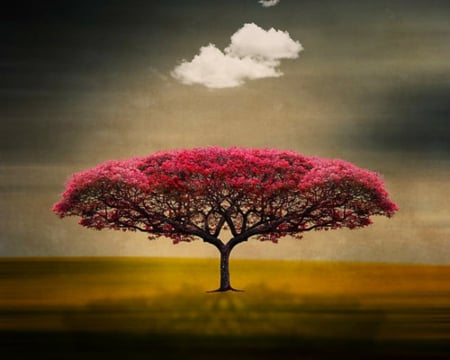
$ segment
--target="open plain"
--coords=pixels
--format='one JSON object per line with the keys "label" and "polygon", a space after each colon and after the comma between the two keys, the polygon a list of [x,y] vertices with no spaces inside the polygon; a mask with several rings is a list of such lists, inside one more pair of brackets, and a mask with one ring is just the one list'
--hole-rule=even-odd
{"label": "open plain", "polygon": [[4,258],[0,262],[0,350],[11,358],[28,358],[39,355],[45,358],[81,358],[220,359],[225,358],[242,359],[265,358],[314,359],[342,358],[351,359],[444,359],[450,356],[450,266],[285,261],[231,260],[232,285],[244,292],[207,293],[219,285],[218,259],[122,258]]}

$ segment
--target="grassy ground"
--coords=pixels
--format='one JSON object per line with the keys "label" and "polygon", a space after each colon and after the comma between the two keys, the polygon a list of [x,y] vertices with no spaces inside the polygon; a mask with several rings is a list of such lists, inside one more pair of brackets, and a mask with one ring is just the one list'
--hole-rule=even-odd
{"label": "grassy ground", "polygon": [[152,358],[217,359],[233,357],[237,359],[266,358],[320,359],[331,358],[361,359],[400,358],[417,359],[450,358],[450,266],[393,265],[337,263],[231,260],[232,285],[246,292],[205,293],[218,285],[218,259],[75,258],[71,259],[4,259],[0,261],[0,350],[16,357],[28,358],[28,351],[37,352],[47,358],[96,358]]}

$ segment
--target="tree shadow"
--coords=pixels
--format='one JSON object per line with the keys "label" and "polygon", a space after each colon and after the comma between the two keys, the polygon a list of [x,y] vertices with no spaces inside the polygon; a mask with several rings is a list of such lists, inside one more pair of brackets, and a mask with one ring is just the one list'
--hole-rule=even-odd
{"label": "tree shadow", "polygon": [[118,330],[127,332],[164,334],[168,336],[187,334],[201,336],[288,337],[295,337],[305,339],[352,339],[371,343],[376,337],[385,318],[383,310],[366,308],[350,297],[339,297],[335,298],[314,296],[293,296],[289,293],[262,291],[261,293],[252,292],[239,293],[231,292],[212,294],[164,294],[150,298],[114,299],[102,299],[91,303],[75,311],[69,311],[64,314],[64,324],[70,330],[100,332]]}

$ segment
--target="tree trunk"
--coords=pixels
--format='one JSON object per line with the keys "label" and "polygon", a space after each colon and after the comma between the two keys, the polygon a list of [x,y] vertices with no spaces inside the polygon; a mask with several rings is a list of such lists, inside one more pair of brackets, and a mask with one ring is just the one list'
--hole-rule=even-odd
{"label": "tree trunk", "polygon": [[219,290],[222,291],[226,291],[231,289],[230,277],[229,268],[229,263],[230,251],[228,247],[224,246],[220,253],[220,286]]}
{"label": "tree trunk", "polygon": [[230,279],[229,264],[229,260],[231,249],[228,245],[224,245],[219,249],[220,253],[220,287],[217,289],[210,292],[223,292],[231,290],[234,291],[241,291],[234,289],[231,285]]}

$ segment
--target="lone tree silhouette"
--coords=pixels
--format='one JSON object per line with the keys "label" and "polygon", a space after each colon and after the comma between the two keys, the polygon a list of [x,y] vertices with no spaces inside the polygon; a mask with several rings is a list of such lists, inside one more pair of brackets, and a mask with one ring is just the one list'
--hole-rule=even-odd
{"label": "lone tree silhouette", "polygon": [[[211,147],[195,149],[161,152],[145,157],[119,161],[108,161],[89,170],[74,174],[68,182],[61,201],[54,205],[53,210],[61,217],[76,215],[81,217],[80,224],[89,228],[139,231],[148,233],[151,240],[164,235],[176,243],[199,238],[217,248],[220,253],[220,286],[216,291],[236,290],[231,286],[229,271],[229,256],[235,246],[252,238],[256,240],[277,242],[279,238],[289,235],[299,239],[306,231],[334,229],[346,227],[351,229],[371,225],[370,215],[383,215],[391,217],[398,208],[396,204],[389,200],[382,181],[377,174],[343,161],[303,156],[293,152],[268,149],[221,148]],[[228,228],[229,239],[226,243],[220,238]]]}

